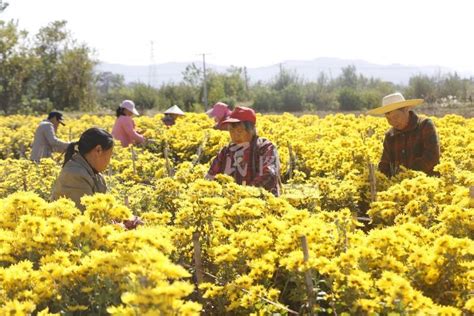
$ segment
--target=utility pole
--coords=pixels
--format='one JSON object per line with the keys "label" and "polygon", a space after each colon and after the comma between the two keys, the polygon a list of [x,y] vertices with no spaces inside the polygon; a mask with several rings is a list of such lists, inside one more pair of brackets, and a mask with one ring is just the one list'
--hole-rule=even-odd
{"label": "utility pole", "polygon": [[244,76],[246,91],[248,94],[248,80],[247,67],[244,66]]}
{"label": "utility pole", "polygon": [[203,76],[204,80],[203,85],[203,98],[205,109],[207,109],[208,105],[207,85],[207,77],[206,70],[205,53],[202,54],[203,58]]}
{"label": "utility pole", "polygon": [[148,86],[154,86],[156,82],[156,68],[154,56],[154,43],[153,39],[150,43],[150,63],[148,71]]}

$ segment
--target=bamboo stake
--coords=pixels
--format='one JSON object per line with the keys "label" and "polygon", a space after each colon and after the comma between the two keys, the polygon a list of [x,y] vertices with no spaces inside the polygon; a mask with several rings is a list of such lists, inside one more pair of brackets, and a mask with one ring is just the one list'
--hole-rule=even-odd
{"label": "bamboo stake", "polygon": [[169,160],[169,150],[168,143],[165,139],[164,142],[163,150],[165,161],[165,166],[169,177],[171,177],[175,174],[174,173]]}
{"label": "bamboo stake", "polygon": [[207,142],[209,137],[209,133],[206,133],[206,134],[203,140],[197,150],[196,155],[197,156],[192,163],[193,167],[197,165],[201,159],[203,155],[204,149],[205,146]]}
{"label": "bamboo stake", "polygon": [[25,145],[22,143],[19,144],[20,150],[20,157],[25,158],[26,158],[26,156],[25,151],[26,153]]}
{"label": "bamboo stake", "polygon": [[[313,281],[311,272],[308,268],[305,272],[305,280],[308,299],[309,316],[313,316],[313,305],[314,307],[313,298]],[[308,247],[307,240],[305,235],[301,235],[300,238],[301,243],[304,256],[304,262],[307,263],[309,259],[309,252]]]}
{"label": "bamboo stake", "polygon": [[288,179],[292,179],[293,175],[293,171],[295,164],[295,160],[291,143],[288,140],[287,147],[288,145],[289,155],[289,160],[288,165],[289,163],[288,170]]}
{"label": "bamboo stake", "polygon": [[136,174],[136,155],[133,145],[131,147],[132,166],[133,168],[133,173]]}
{"label": "bamboo stake", "polygon": [[192,238],[193,242],[194,254],[193,253],[195,267],[196,279],[198,290],[199,296],[201,299],[201,294],[198,286],[204,282],[204,280],[202,262],[201,252],[200,237],[200,233],[196,231],[197,232],[193,232],[193,234]]}
{"label": "bamboo stake", "polygon": [[376,182],[375,171],[375,167],[373,163],[370,163],[368,164],[369,168],[369,177],[370,185],[371,201],[374,202],[376,201],[376,193],[377,195],[376,188]]}

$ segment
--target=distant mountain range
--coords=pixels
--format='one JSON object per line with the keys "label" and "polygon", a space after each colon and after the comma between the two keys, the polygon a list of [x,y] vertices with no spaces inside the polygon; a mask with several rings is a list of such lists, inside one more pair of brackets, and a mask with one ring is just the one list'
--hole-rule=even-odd
{"label": "distant mountain range", "polygon": [[[367,77],[372,77],[377,78],[397,84],[407,84],[410,77],[420,74],[432,76],[440,73],[443,74],[456,71],[453,69],[436,65],[428,66],[419,66],[395,64],[385,65],[376,64],[361,60],[355,60],[332,58],[319,58],[312,60],[298,60],[286,61],[281,63],[263,67],[251,68],[247,68],[248,77],[252,83],[260,81],[266,82],[270,80],[279,73],[281,66],[288,70],[295,70],[303,79],[310,81],[315,81],[322,71],[331,78],[339,76],[342,68],[353,64],[356,68],[357,72]],[[186,67],[193,61],[182,63],[167,63],[150,66],[139,66],[104,63],[100,63],[97,67],[97,71],[105,72],[106,71],[123,75],[125,79],[126,83],[135,82],[141,82],[150,84],[157,87],[164,83],[174,82],[175,83],[182,81],[182,74]],[[206,64],[206,68],[219,72],[224,72],[230,67],[220,65]],[[459,75],[468,77],[473,75],[472,73],[462,72],[458,72]],[[202,66],[202,62],[194,61],[197,66]]]}

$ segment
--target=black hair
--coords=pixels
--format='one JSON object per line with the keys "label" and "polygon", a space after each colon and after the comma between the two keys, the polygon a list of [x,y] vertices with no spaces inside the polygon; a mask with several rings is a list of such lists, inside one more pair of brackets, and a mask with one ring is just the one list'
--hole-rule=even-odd
{"label": "black hair", "polygon": [[63,166],[71,159],[74,154],[78,152],[83,156],[92,150],[98,145],[102,146],[103,150],[107,150],[113,147],[114,141],[112,135],[103,129],[94,127],[87,130],[80,137],[79,141],[70,143],[67,148],[65,155]]}
{"label": "black hair", "polygon": [[123,115],[126,115],[124,111],[126,109],[119,106],[116,110],[116,117],[119,117]]}
{"label": "black hair", "polygon": [[254,135],[256,134],[256,130],[255,123],[248,121],[244,121],[242,122],[246,131]]}

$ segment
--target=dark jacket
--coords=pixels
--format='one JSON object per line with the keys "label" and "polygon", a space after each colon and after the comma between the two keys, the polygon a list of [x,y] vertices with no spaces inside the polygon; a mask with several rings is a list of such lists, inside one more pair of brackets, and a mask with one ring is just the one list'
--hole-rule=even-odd
{"label": "dark jacket", "polygon": [[397,174],[401,165],[409,169],[422,171],[429,175],[434,175],[433,168],[439,163],[440,153],[439,139],[434,124],[431,119],[418,117],[413,111],[409,111],[409,125],[403,130],[398,130],[391,128],[385,135],[382,158],[379,164],[379,170],[389,177]]}
{"label": "dark jacket", "polygon": [[54,185],[51,197],[52,200],[56,200],[62,197],[68,198],[75,202],[77,208],[83,211],[84,207],[80,202],[81,197],[85,195],[92,195],[95,193],[105,193],[107,189],[106,182],[101,174],[94,171],[87,161],[80,154],[76,153],[65,165],[62,169]]}

